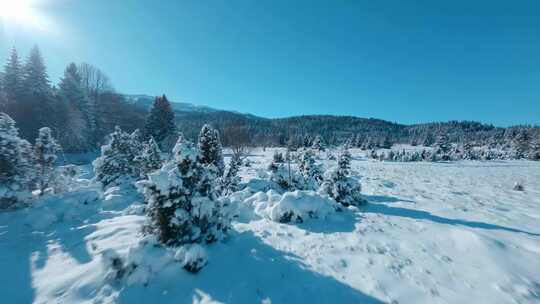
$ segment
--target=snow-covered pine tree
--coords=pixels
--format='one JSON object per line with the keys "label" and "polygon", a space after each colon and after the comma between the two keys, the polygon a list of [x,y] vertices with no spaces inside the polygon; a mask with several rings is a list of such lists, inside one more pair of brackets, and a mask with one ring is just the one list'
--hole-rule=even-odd
{"label": "snow-covered pine tree", "polygon": [[529,145],[531,139],[528,133],[525,129],[521,129],[516,135],[513,139],[513,147],[515,151],[515,157],[519,159],[524,158],[525,158],[529,149]]}
{"label": "snow-covered pine tree", "polygon": [[390,137],[386,136],[385,136],[381,144],[381,148],[386,149],[391,149],[392,147],[392,143],[390,139]]}
{"label": "snow-covered pine tree", "polygon": [[434,146],[435,148],[436,154],[438,154],[439,155],[441,160],[445,161],[449,161],[450,160],[450,156],[449,154],[451,150],[452,146],[450,143],[448,138],[445,133],[441,133],[437,138],[437,140]]}
{"label": "snow-covered pine tree", "polygon": [[29,198],[32,184],[34,180],[35,172],[33,158],[32,148],[29,142],[20,138],[15,123],[11,117],[4,113],[0,113],[0,209],[7,208],[18,202]]}
{"label": "snow-covered pine tree", "polygon": [[101,147],[101,156],[94,161],[93,163],[96,179],[102,183],[104,187],[125,182],[131,179],[136,179],[140,177],[139,169],[136,160],[141,152],[140,147],[138,143],[134,143],[131,135],[123,131],[117,126],[114,132],[110,134],[110,142],[107,144]]}
{"label": "snow-covered pine tree", "polygon": [[61,148],[51,134],[51,129],[47,127],[42,127],[39,131],[38,137],[36,138],[34,147],[36,170],[37,175],[36,180],[37,186],[41,194],[43,194],[45,190],[54,184],[55,172],[54,164],[57,158],[57,154]]}
{"label": "snow-covered pine tree", "polygon": [[316,190],[321,184],[323,180],[323,175],[321,167],[316,162],[313,151],[310,149],[304,149],[300,155],[299,159],[299,163],[298,167],[302,182],[301,188],[307,190]]}
{"label": "snow-covered pine tree", "polygon": [[528,155],[528,159],[536,161],[540,161],[540,139],[537,139],[531,142],[529,151]]}
{"label": "snow-covered pine tree", "polygon": [[222,148],[218,132],[211,127],[210,125],[206,124],[202,128],[199,134],[198,141],[198,146],[200,158],[200,163],[204,165],[212,165],[216,168],[216,172],[219,176],[223,175],[224,168],[224,164],[222,152]]}
{"label": "snow-covered pine tree", "polygon": [[155,140],[151,137],[147,142],[143,144],[143,148],[141,154],[135,158],[136,163],[138,164],[141,177],[145,177],[148,174],[161,168],[162,163],[161,156],[161,152]]}
{"label": "snow-covered pine tree", "polygon": [[222,184],[221,189],[223,195],[227,195],[239,190],[241,179],[239,175],[239,171],[242,161],[239,154],[233,153],[231,159],[222,179]]}
{"label": "snow-covered pine tree", "polygon": [[283,153],[280,152],[276,150],[275,152],[274,150],[273,158],[273,162],[276,163],[284,163],[284,160]]}
{"label": "snow-covered pine tree", "polygon": [[165,95],[156,98],[145,123],[144,133],[147,138],[153,137],[160,147],[161,149],[168,148],[163,146],[168,137],[175,136],[176,134],[176,128],[174,120],[174,113],[170,104]]}
{"label": "snow-covered pine tree", "polygon": [[321,136],[319,135],[317,135],[313,140],[311,146],[311,148],[317,151],[324,151],[325,149],[325,145],[323,140]]}
{"label": "snow-covered pine tree", "polygon": [[424,147],[428,147],[432,146],[435,142],[433,135],[431,133],[427,133],[424,139],[422,144]]}
{"label": "snow-covered pine tree", "polygon": [[344,206],[357,205],[365,203],[365,201],[361,195],[361,186],[358,180],[350,177],[350,163],[351,157],[348,150],[343,150],[340,155],[338,161],[338,166],[333,170],[329,172],[319,190],[320,192],[325,193]]}
{"label": "snow-covered pine tree", "polygon": [[176,246],[195,243],[210,243],[222,239],[230,228],[230,219],[225,206],[217,197],[215,182],[212,172],[203,164],[199,162],[201,158],[197,150],[192,143],[180,136],[173,150],[173,159],[167,163],[159,170],[148,175],[148,180],[141,182],[145,199],[148,205],[147,210],[149,222],[145,229],[147,233],[155,234],[160,242],[169,246]]}
{"label": "snow-covered pine tree", "polygon": [[463,146],[462,150],[463,159],[470,160],[476,160],[477,158],[474,148],[471,142],[467,141]]}

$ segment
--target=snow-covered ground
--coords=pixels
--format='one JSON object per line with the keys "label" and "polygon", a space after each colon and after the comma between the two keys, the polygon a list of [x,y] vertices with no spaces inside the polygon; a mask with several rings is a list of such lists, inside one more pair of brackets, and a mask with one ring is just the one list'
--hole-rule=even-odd
{"label": "snow-covered ground", "polygon": [[[142,199],[133,189],[119,188],[103,193],[100,188],[88,185],[75,192],[41,199],[33,208],[0,214],[0,303],[360,303],[540,303],[540,163],[521,161],[430,163],[369,162],[360,151],[353,150],[353,171],[361,177],[363,191],[368,201],[368,205],[333,213],[320,206],[318,217],[298,224],[284,224],[272,221],[272,209],[276,202],[290,202],[301,195],[309,200],[311,194],[281,194],[264,191],[261,180],[274,150],[254,151],[250,157],[253,166],[242,169],[243,181],[252,188],[233,195],[239,217],[233,222],[233,230],[226,241],[208,246],[209,264],[195,275],[184,271],[168,250],[152,246],[142,247],[141,226],[144,222]],[[121,257],[125,261],[137,261],[138,265],[131,276],[118,280],[110,265],[110,255]],[[514,182],[522,182],[526,191],[513,191]],[[325,205],[324,200],[314,197],[314,205]],[[326,169],[335,163],[322,157]]]}

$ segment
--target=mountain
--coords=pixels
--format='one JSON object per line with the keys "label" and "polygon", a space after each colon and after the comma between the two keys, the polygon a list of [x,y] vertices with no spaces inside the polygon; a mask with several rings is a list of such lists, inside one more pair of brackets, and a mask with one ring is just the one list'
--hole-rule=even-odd
{"label": "mountain", "polygon": [[[171,102],[171,105],[174,111],[185,112],[191,112],[208,113],[220,111],[206,106],[202,106],[189,103],[177,102]],[[154,101],[155,97],[147,95],[123,95],[128,103],[138,106],[140,106],[146,109],[150,109]]]}
{"label": "mountain", "polygon": [[[380,146],[385,141],[393,143],[423,143],[428,138],[434,139],[441,133],[445,133],[451,142],[461,142],[471,141],[481,144],[491,144],[502,141],[506,138],[512,138],[521,129],[527,129],[532,138],[540,138],[540,128],[527,126],[504,128],[472,121],[460,121],[438,122],[408,125],[396,123],[374,118],[364,118],[352,116],[320,115],[307,115],[282,118],[264,118],[249,114],[232,111],[227,111],[199,105],[171,101],[171,105],[175,113],[178,129],[182,131],[186,137],[194,140],[203,125],[209,123],[219,130],[222,134],[228,126],[241,126],[250,137],[254,145],[283,145],[293,142],[297,145],[307,145],[314,136],[321,135],[328,144],[335,145],[353,138],[356,145]],[[155,98],[147,95],[124,95],[126,102],[149,111]]]}

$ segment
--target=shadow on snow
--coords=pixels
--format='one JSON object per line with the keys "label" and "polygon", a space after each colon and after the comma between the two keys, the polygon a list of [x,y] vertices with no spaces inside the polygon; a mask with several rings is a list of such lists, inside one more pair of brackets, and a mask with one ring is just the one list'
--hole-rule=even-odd
{"label": "shadow on snow", "polygon": [[227,303],[260,303],[264,300],[269,300],[273,303],[382,303],[382,302],[330,277],[319,274],[308,269],[306,265],[302,263],[299,257],[277,250],[264,242],[250,232],[236,232],[231,235],[227,243],[211,245],[209,252],[209,264],[200,273],[193,275],[182,270],[178,264],[173,264],[150,280],[150,284],[145,287],[138,284],[123,288],[119,293],[119,303],[148,303],[161,299],[166,302],[185,303],[198,303],[204,300]]}
{"label": "shadow on snow", "polygon": [[437,223],[451,225],[459,225],[473,228],[477,228],[489,230],[499,230],[511,232],[522,233],[532,236],[540,236],[540,234],[494,224],[480,222],[460,219],[454,219],[438,216],[426,211],[399,207],[392,207],[382,203],[387,202],[399,202],[397,201],[412,202],[393,197],[377,196],[367,196],[369,203],[362,208],[362,212],[382,214],[390,216],[395,216],[420,220],[428,220]]}

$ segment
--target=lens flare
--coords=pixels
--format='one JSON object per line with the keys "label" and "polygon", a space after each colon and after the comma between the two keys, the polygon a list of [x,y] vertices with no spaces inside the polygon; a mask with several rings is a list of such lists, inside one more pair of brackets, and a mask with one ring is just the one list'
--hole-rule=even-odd
{"label": "lens flare", "polygon": [[14,25],[33,28],[43,30],[48,30],[50,26],[45,17],[37,10],[37,0],[0,0],[0,23],[5,26]]}

